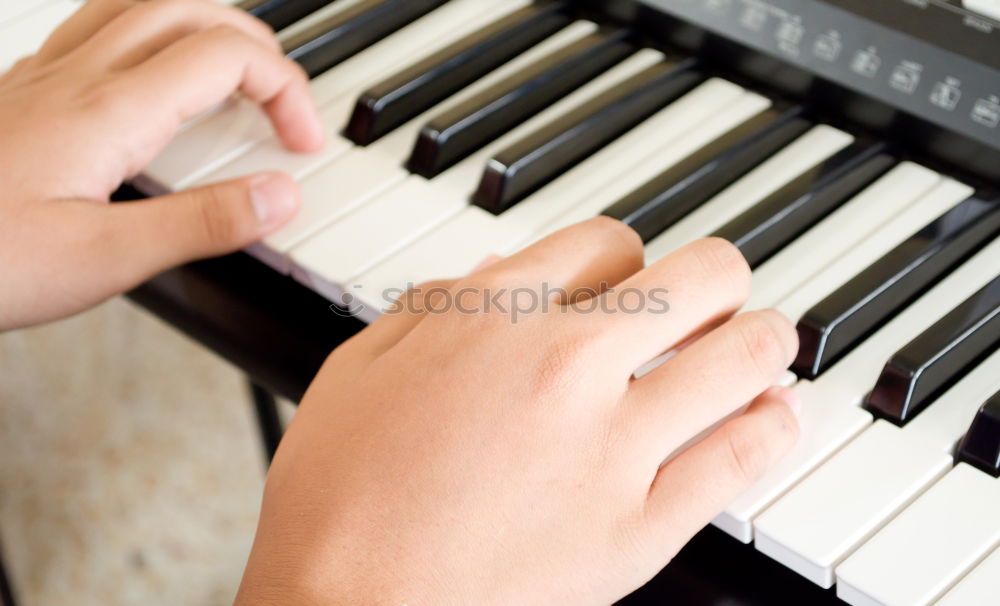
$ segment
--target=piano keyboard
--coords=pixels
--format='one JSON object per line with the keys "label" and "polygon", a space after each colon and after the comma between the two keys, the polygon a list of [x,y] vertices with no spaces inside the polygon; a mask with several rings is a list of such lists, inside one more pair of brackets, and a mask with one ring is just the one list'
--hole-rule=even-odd
{"label": "piano keyboard", "polygon": [[[755,288],[747,309],[776,307],[797,322],[802,341],[792,380],[803,401],[802,438],[795,451],[725,510],[713,524],[732,535],[855,605],[994,605],[1000,592],[1000,212],[1000,193],[949,170],[916,162],[890,141],[820,120],[810,108],[748,88],[675,51],[644,47],[631,31],[575,17],[569,2],[534,3],[527,0],[245,0],[240,5],[273,25],[288,54],[308,70],[330,141],[324,152],[302,156],[284,151],[257,109],[239,99],[191,122],[136,182],[153,195],[268,169],[287,171],[302,183],[302,214],[249,251],[266,264],[370,319],[390,303],[382,294],[431,279],[464,274],[490,253],[509,254],[568,224],[603,214],[625,220],[642,235],[650,264],[696,238],[719,235],[737,244],[752,264]],[[37,48],[47,32],[79,6],[78,0],[50,0],[0,7],[0,67]]]}

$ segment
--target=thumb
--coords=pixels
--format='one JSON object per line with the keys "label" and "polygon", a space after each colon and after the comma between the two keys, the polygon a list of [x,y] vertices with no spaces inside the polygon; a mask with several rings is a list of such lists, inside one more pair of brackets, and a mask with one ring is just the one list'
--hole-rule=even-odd
{"label": "thumb", "polygon": [[148,275],[188,261],[230,253],[251,244],[285,224],[298,210],[301,196],[298,186],[292,178],[280,173],[263,173],[257,175],[189,190],[140,202],[113,205],[110,209],[114,216],[112,229],[124,240],[131,241],[130,251],[143,251],[137,264],[147,266],[137,269]]}
{"label": "thumb", "polygon": [[161,271],[190,260],[228,253],[252,243],[286,223],[296,211],[301,200],[298,186],[290,177],[279,173],[266,173],[144,201],[108,205],[85,200],[53,200],[48,204],[36,204],[5,235],[15,245],[7,246],[25,260],[15,263],[3,278],[19,298],[0,309],[0,326],[25,326],[70,315],[134,287]]}

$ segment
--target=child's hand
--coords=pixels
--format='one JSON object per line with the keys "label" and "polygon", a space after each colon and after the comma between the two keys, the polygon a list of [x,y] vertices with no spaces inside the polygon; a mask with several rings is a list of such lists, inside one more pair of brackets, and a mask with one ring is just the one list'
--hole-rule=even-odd
{"label": "child's hand", "polygon": [[[568,229],[459,281],[423,287],[405,298],[404,312],[386,315],[333,354],[305,398],[271,469],[258,536],[237,604],[362,604],[407,605],[608,604],[650,579],[712,517],[792,446],[797,436],[797,402],[791,390],[770,387],[792,360],[797,346],[795,329],[776,312],[753,312],[728,319],[749,295],[750,271],[736,248],[721,240],[700,240],[643,271],[641,242],[633,231],[604,217]],[[561,288],[570,293],[602,288],[602,283],[614,285],[604,295],[542,310],[525,290],[513,296],[520,315],[513,322],[510,288]],[[690,439],[753,400],[752,406],[661,467],[662,462]],[[655,355],[687,343],[680,353],[649,374],[633,380],[633,371]]]}
{"label": "child's hand", "polygon": [[0,79],[0,293],[0,329],[29,325],[75,313],[136,285],[156,273],[180,262],[239,249],[284,223],[298,208],[298,187],[286,176],[269,174],[135,204],[107,205],[108,198],[123,180],[136,174],[165,146],[185,120],[221,102],[237,91],[260,103],[288,148],[307,152],[321,147],[323,135],[303,71],[283,56],[270,29],[237,9],[202,0],[91,0],[53,35],[36,56],[25,60]]}

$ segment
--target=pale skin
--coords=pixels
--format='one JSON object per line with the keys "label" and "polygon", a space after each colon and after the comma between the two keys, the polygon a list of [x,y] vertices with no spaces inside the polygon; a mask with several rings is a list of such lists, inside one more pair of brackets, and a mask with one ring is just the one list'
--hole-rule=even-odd
{"label": "pale skin", "polygon": [[[405,295],[401,313],[387,314],[333,353],[306,395],[270,470],[258,532],[236,604],[276,604],[610,604],[660,571],[695,533],[796,443],[798,402],[791,390],[772,387],[798,348],[794,328],[776,312],[737,313],[749,295],[750,270],[734,246],[714,238],[692,244],[645,268],[640,240],[627,226],[609,219],[597,219],[563,230],[509,258],[491,260],[466,277],[437,283]],[[199,0],[90,0],[39,52],[0,79],[0,160],[3,290],[0,329],[13,329],[66,317],[105,300],[180,262],[234,251],[281,227],[298,209],[299,189],[288,176],[268,173],[126,206],[106,204],[117,184],[136,174],[166,145],[183,121],[239,92],[258,102],[288,149],[305,153],[320,149],[324,136],[302,71],[282,57],[269,29],[238,11]],[[441,295],[544,285],[593,294],[519,314],[517,322],[501,311],[423,313]],[[616,292],[668,289],[669,313],[625,312]],[[677,355],[637,380],[632,372],[651,358],[677,348]]]}

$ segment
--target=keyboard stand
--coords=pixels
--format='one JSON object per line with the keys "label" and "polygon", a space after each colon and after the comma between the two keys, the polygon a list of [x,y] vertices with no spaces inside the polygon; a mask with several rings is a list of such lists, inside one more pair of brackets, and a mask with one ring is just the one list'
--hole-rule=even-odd
{"label": "keyboard stand", "polygon": [[265,465],[269,466],[275,454],[284,433],[284,428],[280,418],[277,400],[273,394],[253,382],[249,381],[250,394],[255,408],[256,418],[265,457]]}
{"label": "keyboard stand", "polygon": [[12,587],[5,569],[2,548],[2,543],[0,543],[0,606],[16,606]]}

